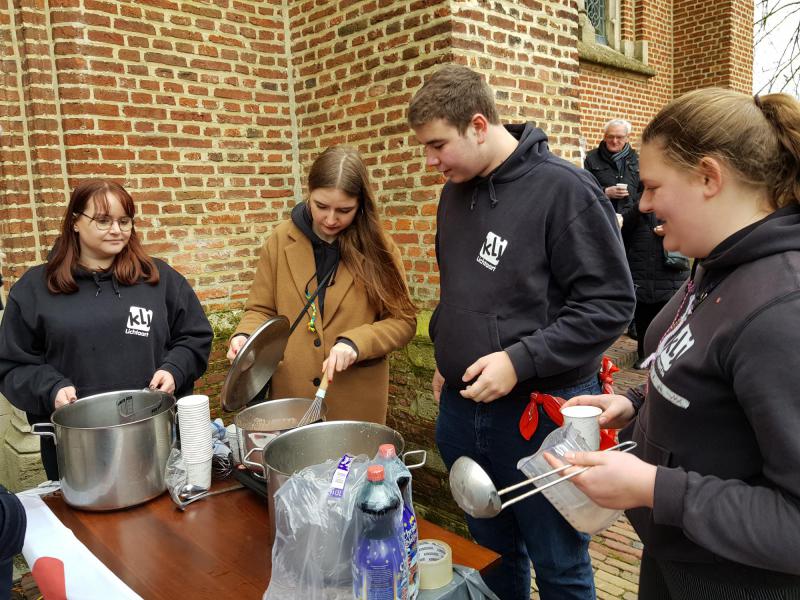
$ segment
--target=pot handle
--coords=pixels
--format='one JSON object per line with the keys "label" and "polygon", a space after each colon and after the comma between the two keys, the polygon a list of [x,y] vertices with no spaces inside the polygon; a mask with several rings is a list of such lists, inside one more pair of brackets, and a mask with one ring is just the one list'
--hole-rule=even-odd
{"label": "pot handle", "polygon": [[248,459],[255,452],[260,452],[263,450],[257,446],[246,453],[242,460],[242,463],[251,468],[257,468],[261,473],[262,477],[266,477],[266,471],[262,464],[256,463]]}
{"label": "pot handle", "polygon": [[[53,423],[36,423],[31,425],[31,433],[35,435],[43,437],[48,436],[53,438],[53,442],[57,445],[57,438],[55,432]],[[37,427],[48,427],[52,430],[48,431],[40,431]]]}
{"label": "pot handle", "polygon": [[[426,464],[427,456],[427,450],[415,450],[409,451],[404,453],[402,457],[404,462],[409,470],[420,468]],[[417,463],[409,464],[407,462],[407,458],[412,455],[419,455],[420,453],[422,456],[421,461]]]}

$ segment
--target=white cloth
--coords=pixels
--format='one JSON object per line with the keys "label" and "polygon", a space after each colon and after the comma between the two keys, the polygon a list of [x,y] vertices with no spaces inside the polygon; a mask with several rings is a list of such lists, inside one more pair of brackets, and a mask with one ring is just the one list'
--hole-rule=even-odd
{"label": "white cloth", "polygon": [[27,518],[27,528],[23,550],[23,554],[32,571],[37,560],[43,557],[53,557],[63,562],[67,597],[71,600],[106,600],[110,598],[117,600],[141,600],[140,596],[133,591],[84,546],[67,527],[63,525],[41,498],[42,494],[48,493],[59,488],[58,484],[49,483],[17,494],[25,509]]}

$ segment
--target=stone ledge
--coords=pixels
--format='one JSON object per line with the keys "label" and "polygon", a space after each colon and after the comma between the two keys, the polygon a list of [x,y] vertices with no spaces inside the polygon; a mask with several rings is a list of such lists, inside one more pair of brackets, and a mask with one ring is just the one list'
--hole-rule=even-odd
{"label": "stone ledge", "polygon": [[587,43],[578,41],[578,48],[579,60],[634,73],[640,75],[647,77],[652,77],[657,74],[655,69],[634,58],[626,56],[614,50],[607,46],[595,43]]}

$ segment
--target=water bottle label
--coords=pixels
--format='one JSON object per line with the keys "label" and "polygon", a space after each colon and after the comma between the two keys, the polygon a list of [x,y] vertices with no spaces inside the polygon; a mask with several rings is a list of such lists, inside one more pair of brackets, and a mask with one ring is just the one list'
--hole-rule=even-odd
{"label": "water bottle label", "polygon": [[354,457],[353,457],[345,453],[340,460],[334,473],[329,490],[329,496],[339,498],[343,497],[345,484]]}
{"label": "water bottle label", "polygon": [[405,505],[403,513],[403,536],[409,571],[408,586],[409,593],[408,595],[410,599],[416,598],[418,592],[419,578],[417,553],[418,535],[418,527],[414,512]]}

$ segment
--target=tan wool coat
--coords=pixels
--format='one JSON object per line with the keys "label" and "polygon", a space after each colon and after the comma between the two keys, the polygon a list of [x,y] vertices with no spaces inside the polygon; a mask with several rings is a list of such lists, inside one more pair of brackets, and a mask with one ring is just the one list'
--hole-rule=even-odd
{"label": "tan wool coat", "polygon": [[[358,348],[358,360],[345,371],[336,373],[327,391],[328,420],[362,420],[384,424],[386,419],[389,373],[387,353],[406,345],[415,334],[416,322],[414,318],[403,320],[380,314],[368,303],[364,288],[355,282],[352,273],[340,262],[333,282],[326,290],[323,317],[319,313],[319,306],[316,298],[317,312],[316,327],[319,337],[308,330],[309,316],[305,315],[291,335],[282,361],[271,379],[269,398],[314,397],[321,375],[322,364],[339,337],[349,338]],[[250,334],[271,317],[282,314],[292,323],[306,303],[305,290],[310,279],[309,292],[316,290],[316,267],[311,241],[290,219],[277,226],[262,248],[255,276],[245,308],[245,313],[234,334]],[[389,241],[402,271],[402,265],[397,247]]]}

